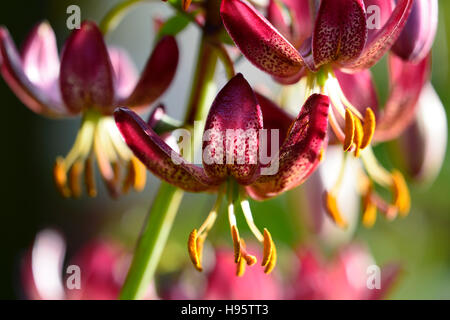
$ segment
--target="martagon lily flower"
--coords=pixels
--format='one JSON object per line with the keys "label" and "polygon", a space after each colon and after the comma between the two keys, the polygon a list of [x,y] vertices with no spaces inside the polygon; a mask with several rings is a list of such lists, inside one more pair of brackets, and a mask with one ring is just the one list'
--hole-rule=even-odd
{"label": "martagon lily flower", "polygon": [[[189,253],[194,266],[201,272],[202,247],[208,233],[215,221],[219,211],[223,195],[227,193],[228,203],[228,215],[234,247],[237,275],[242,275],[246,264],[251,265],[256,264],[256,258],[247,252],[244,241],[240,238],[235,215],[235,205],[241,195],[241,207],[248,225],[258,241],[263,243],[263,264],[266,273],[270,273],[275,265],[276,259],[276,249],[268,229],[261,232],[254,222],[247,196],[257,199],[269,198],[300,185],[314,170],[320,161],[326,142],[326,133],[329,104],[328,97],[318,94],[312,95],[306,102],[295,120],[262,96],[256,96],[248,83],[240,73],[230,80],[218,94],[212,105],[207,118],[203,138],[203,167],[192,164],[183,159],[180,154],[171,149],[154,131],[151,126],[131,111],[126,109],[118,109],[115,113],[116,123],[128,146],[149,170],[161,179],[184,190],[192,192],[218,192],[217,201],[204,223],[198,230],[194,229],[189,236],[188,245]],[[260,150],[266,147],[258,133],[263,129],[279,132],[279,139],[282,143],[279,149],[272,148],[267,162],[261,161]],[[278,170],[265,175],[265,169],[272,168],[276,162]]]}
{"label": "martagon lily flower", "polygon": [[[139,79],[134,66],[124,50],[116,48],[107,48],[102,35],[95,23],[87,21],[82,23],[80,29],[74,31],[65,43],[60,62],[54,33],[50,25],[45,22],[38,24],[31,32],[20,54],[16,48],[6,28],[0,27],[0,50],[1,74],[10,87],[22,102],[34,112],[51,118],[70,117],[82,114],[82,122],[74,145],[65,158],[58,157],[54,169],[54,178],[58,188],[65,197],[78,197],[82,194],[81,177],[84,170],[86,189],[90,197],[97,194],[94,176],[94,158],[96,158],[101,175],[113,197],[132,188],[140,191],[145,187],[146,176],[145,169],[123,142],[112,117],[115,108],[125,105],[136,110],[144,109],[157,99],[169,86],[175,74],[178,61],[178,47],[173,37],[164,37],[158,42]],[[124,165],[127,171],[122,180],[120,169]],[[123,183],[120,188],[121,179]]]}
{"label": "martagon lily flower", "polygon": [[[301,80],[299,84],[304,86],[305,100],[311,93],[318,92],[328,95],[331,101],[329,120],[331,131],[330,141],[341,143],[345,151],[354,153],[355,157],[362,156],[366,173],[361,171],[364,198],[366,199],[364,208],[366,225],[372,225],[378,208],[392,219],[399,212],[404,215],[409,211],[410,201],[408,189],[402,174],[397,170],[389,172],[378,163],[371,148],[372,141],[381,142],[395,138],[405,130],[414,118],[415,111],[420,93],[429,76],[430,60],[429,53],[421,55],[421,61],[405,61],[394,55],[389,55],[390,79],[390,96],[384,108],[380,108],[369,68],[376,64],[392,46],[405,28],[414,1],[399,0],[394,8],[393,1],[331,0],[321,0],[316,15],[310,1],[271,1],[268,9],[270,22],[245,0],[223,0],[221,10],[222,19],[226,29],[243,54],[255,65],[286,85]],[[343,174],[340,175],[333,188],[326,194],[325,203],[328,212],[334,221],[344,229],[348,223],[342,218],[336,200]],[[392,204],[386,202],[374,192],[374,182],[393,192]],[[368,15],[376,4],[379,15]],[[433,43],[433,33],[430,41],[427,37],[426,43]]]}

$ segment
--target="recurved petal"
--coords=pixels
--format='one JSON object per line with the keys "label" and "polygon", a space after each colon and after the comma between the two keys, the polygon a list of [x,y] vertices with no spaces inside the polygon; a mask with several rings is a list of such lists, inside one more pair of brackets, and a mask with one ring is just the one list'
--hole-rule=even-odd
{"label": "recurved petal", "polygon": [[109,114],[113,112],[114,94],[114,72],[102,34],[96,25],[92,22],[84,22],[81,26],[81,28],[74,31],[67,41],[64,48],[61,61],[60,78],[60,83],[63,100],[71,111],[76,112],[89,108],[97,108],[103,112]]}
{"label": "recurved petal", "polygon": [[317,166],[320,160],[320,154],[326,146],[326,133],[328,122],[328,114],[330,102],[327,96],[319,94],[313,94],[307,100],[295,121],[292,125],[288,135],[279,152],[271,161],[270,165],[261,169],[261,175],[254,184],[247,188],[248,193],[255,199],[263,199],[273,197],[283,192],[293,188],[304,182],[314,170]]}
{"label": "recurved petal", "polygon": [[60,64],[59,61],[58,49],[54,32],[48,22],[43,22],[36,25],[28,37],[23,47],[21,54],[23,66],[23,70],[33,84],[51,94],[51,93],[58,94],[57,98],[60,100],[60,94],[58,80]]}
{"label": "recurved petal", "polygon": [[24,104],[34,112],[50,116],[60,116],[69,114],[58,95],[51,94],[50,92],[39,87],[32,82],[26,74],[20,57],[16,47],[11,38],[10,34],[6,28],[0,28],[0,71],[4,79],[10,87],[11,89]]}
{"label": "recurved petal", "polygon": [[372,79],[372,74],[370,70],[363,70],[353,74],[344,73],[336,69],[335,74],[341,88],[346,98],[363,114],[368,107],[375,111],[375,113],[378,108],[378,99],[377,94],[374,83]]}
{"label": "recurved petal", "polygon": [[422,61],[417,64],[404,61],[400,58],[390,54],[389,59],[390,83],[390,94],[383,112],[379,118],[375,132],[374,141],[384,141],[393,139],[397,137],[410,125],[414,118],[418,105],[417,103],[423,88],[429,77],[431,57],[427,56]]}
{"label": "recurved petal", "polygon": [[132,91],[136,85],[138,78],[137,71],[135,66],[131,59],[126,51],[120,48],[114,47],[108,47],[109,56],[115,73],[116,99],[129,96]]}
{"label": "recurved petal", "polygon": [[425,0],[417,1],[417,0],[413,2],[412,9],[407,22],[400,36],[397,40],[392,49],[395,54],[404,59],[409,61],[416,62],[422,60],[429,52],[433,43],[436,32],[438,19],[438,0]]}
{"label": "recurved petal", "polygon": [[310,0],[270,0],[268,8],[268,19],[274,26],[281,33],[291,42],[294,47],[299,48],[305,39],[311,36],[313,27],[313,20],[311,16]]}
{"label": "recurved petal", "polygon": [[145,107],[152,103],[162,95],[169,86],[175,75],[178,63],[179,55],[178,47],[174,37],[170,36],[165,36],[159,41],[154,50],[146,65],[136,86],[131,94],[122,100],[120,104],[132,108]]}
{"label": "recurved petal", "polygon": [[203,162],[205,170],[209,176],[219,179],[224,179],[227,175],[232,174],[241,184],[248,184],[250,180],[254,178],[255,173],[258,167],[258,161],[259,141],[258,137],[259,131],[263,126],[262,114],[254,93],[251,87],[240,73],[230,80],[218,94],[213,103],[210,110],[206,121],[203,146]]}
{"label": "recurved petal", "polygon": [[114,116],[118,127],[128,146],[139,160],[154,174],[167,182],[187,191],[196,192],[215,189],[214,188],[219,182],[207,177],[202,168],[188,163],[176,152],[165,143],[162,138],[157,135],[150,126],[146,123],[135,113],[128,109],[120,108],[115,111]]}
{"label": "recurved petal", "polygon": [[367,29],[365,7],[362,0],[322,0],[320,6],[316,20],[312,42],[312,49],[314,61],[316,67],[335,61],[342,63],[354,60],[359,57],[366,43],[367,37]]}
{"label": "recurved petal", "polygon": [[223,0],[221,7],[221,16],[226,29],[240,50],[246,57],[251,62],[257,67],[270,74],[277,77],[292,77],[298,73],[304,64],[301,56],[297,50],[271,25],[269,21],[265,18],[245,0]]}
{"label": "recurved petal", "polygon": [[411,10],[413,0],[399,0],[389,19],[380,30],[372,35],[368,40],[361,55],[355,60],[345,63],[341,63],[341,65],[344,69],[356,71],[357,70],[368,69],[377,63],[391,47],[395,42],[404,28]]}
{"label": "recurved petal", "polygon": [[368,36],[369,42],[373,37],[386,23],[388,21],[395,6],[394,0],[364,0],[366,11],[367,18]]}

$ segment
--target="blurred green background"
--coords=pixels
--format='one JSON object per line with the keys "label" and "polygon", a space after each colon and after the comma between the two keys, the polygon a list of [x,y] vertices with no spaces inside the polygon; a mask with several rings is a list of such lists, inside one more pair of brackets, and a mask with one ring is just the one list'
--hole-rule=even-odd
{"label": "blurred green background", "polygon": [[[61,230],[68,240],[68,256],[86,241],[100,235],[119,238],[132,248],[158,184],[157,180],[152,178],[143,194],[127,196],[119,200],[110,200],[103,188],[96,199],[63,200],[53,187],[52,168],[56,156],[66,154],[73,142],[80,119],[54,121],[34,114],[21,104],[4,82],[0,80],[2,120],[0,127],[2,140],[1,172],[0,249],[0,299],[22,298],[20,287],[20,257],[30,246],[36,233],[43,228],[52,227]],[[412,211],[408,218],[388,222],[380,217],[374,228],[368,230],[360,225],[354,237],[368,244],[377,262],[400,261],[406,271],[390,298],[409,299],[450,299],[450,157],[447,157],[439,177],[432,186],[426,188],[412,185]],[[118,2],[109,0],[81,1],[50,0],[44,1],[4,1],[0,6],[0,24],[7,26],[18,46],[36,22],[47,18],[57,32],[59,47],[69,33],[65,25],[67,5],[78,4],[82,11],[82,19],[100,20],[104,12]],[[252,203],[257,225],[268,226],[280,247],[297,248],[307,236],[299,207],[291,205],[298,196],[297,190],[276,199],[262,203]],[[202,195],[186,195],[160,266],[160,275],[168,274],[188,264],[185,242],[190,231],[201,223],[214,201],[213,197]],[[147,5],[129,15],[107,42],[122,45],[128,49],[139,67],[143,66],[151,46],[153,17],[170,15],[170,11],[160,3]],[[181,69],[173,86],[163,97],[172,116],[180,116],[186,103],[199,35],[193,27],[180,35],[181,49]],[[439,28],[434,48],[432,82],[450,115],[450,105],[448,44],[450,40],[450,22],[445,20],[450,14],[450,1],[440,0]],[[229,245],[229,235],[225,215],[221,216],[209,239],[216,245],[223,243]],[[242,66],[243,70],[254,85],[257,79],[268,79],[252,67]],[[281,268],[287,263],[281,255]],[[219,88],[225,80],[218,79]],[[249,230],[242,228],[244,234]]]}

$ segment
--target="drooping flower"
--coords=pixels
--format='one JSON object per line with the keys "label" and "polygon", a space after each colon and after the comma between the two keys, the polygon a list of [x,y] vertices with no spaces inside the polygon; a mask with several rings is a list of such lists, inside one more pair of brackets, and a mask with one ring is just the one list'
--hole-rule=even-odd
{"label": "drooping flower", "polygon": [[[36,236],[32,247],[22,260],[21,270],[23,289],[26,298],[34,300],[116,300],[126,275],[130,260],[128,253],[117,243],[110,240],[95,240],[84,245],[70,260],[67,265],[63,264],[66,252],[66,242],[60,233],[51,229],[46,229],[39,232]],[[150,288],[146,296],[148,299],[157,297]]]}
{"label": "drooping flower", "polygon": [[[93,22],[84,22],[79,29],[74,31],[65,43],[60,62],[54,32],[48,23],[44,22],[39,24],[33,29],[19,54],[6,28],[0,28],[0,50],[1,74],[10,87],[22,102],[33,111],[39,114],[53,118],[82,115],[82,122],[75,143],[65,158],[58,157],[54,169],[54,176],[57,187],[64,196],[78,197],[82,194],[81,177],[84,171],[87,193],[91,196],[97,195],[94,176],[94,159],[96,159],[102,177],[113,197],[126,191],[132,186],[137,190],[142,190],[145,185],[145,170],[142,165],[132,154],[123,142],[112,118],[112,113],[116,107],[125,105],[136,110],[142,110],[155,101],[168,87],[174,77],[178,61],[178,49],[174,37],[164,37],[158,42],[139,79],[134,66],[124,50],[116,48],[107,48],[100,30]],[[126,173],[121,186],[121,166],[125,166]]]}
{"label": "drooping flower", "polygon": [[[235,206],[240,194],[243,199],[241,204],[247,223],[258,241],[264,244],[263,265],[267,274],[273,269],[276,259],[276,250],[270,234],[265,228],[263,233],[256,226],[253,220],[247,195],[255,199],[269,198],[300,185],[314,170],[320,161],[325,144],[329,101],[328,97],[318,94],[310,96],[295,120],[262,96],[256,97],[252,89],[242,75],[238,74],[220,91],[213,103],[206,121],[203,143],[202,167],[189,163],[163,141],[150,126],[130,110],[120,109],[115,112],[116,123],[129,147],[148,169],[158,177],[186,191],[195,192],[205,191],[218,193],[217,201],[205,222],[198,230],[194,229],[189,237],[188,246],[191,259],[197,269],[202,271],[201,260],[203,243],[219,212],[222,197],[226,192],[228,200],[228,214],[235,253],[235,261],[238,265],[238,274],[242,274],[246,263],[250,265],[256,264],[256,258],[248,253],[238,231],[235,214]],[[282,142],[280,149],[273,148],[271,143],[263,143],[260,133],[263,128],[281,133],[275,138]],[[263,163],[260,151],[267,145],[271,145],[270,154],[267,161]],[[269,171],[274,168],[278,170]]]}
{"label": "drooping flower", "polygon": [[436,34],[438,19],[438,0],[415,0],[413,3],[412,9],[406,25],[401,34],[392,48],[392,51],[401,58],[413,62],[417,62],[423,59],[429,52],[433,43]]}
{"label": "drooping flower", "polygon": [[[258,68],[285,82],[295,82],[309,70],[315,72],[324,66],[353,72],[371,67],[389,50],[400,34],[408,18],[413,0],[400,0],[392,11],[392,1],[352,0],[322,0],[315,15],[307,0],[293,1],[287,1],[286,6],[293,22],[291,28],[285,24],[285,14],[281,9],[283,2],[277,1],[269,6],[269,15],[278,26],[287,33],[283,35],[261,14],[245,0],[222,0],[221,14],[224,25],[230,35],[243,54]],[[373,4],[380,8],[379,22],[376,26],[368,25],[366,13],[366,8]],[[286,39],[286,34],[293,42],[292,44]]]}

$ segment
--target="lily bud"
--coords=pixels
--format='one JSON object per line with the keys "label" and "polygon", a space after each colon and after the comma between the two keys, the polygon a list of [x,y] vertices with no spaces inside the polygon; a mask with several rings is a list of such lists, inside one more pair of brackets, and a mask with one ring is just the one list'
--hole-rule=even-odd
{"label": "lily bud", "polygon": [[392,51],[402,59],[414,62],[420,61],[429,53],[435,37],[438,19],[438,0],[415,0],[413,4],[411,12],[406,25],[393,47]]}

